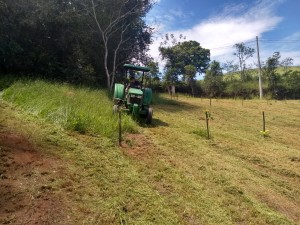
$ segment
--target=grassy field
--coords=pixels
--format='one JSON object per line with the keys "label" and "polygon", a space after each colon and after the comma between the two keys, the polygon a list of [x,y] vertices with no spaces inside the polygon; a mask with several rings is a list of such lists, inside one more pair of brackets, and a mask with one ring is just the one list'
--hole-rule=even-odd
{"label": "grassy field", "polygon": [[[129,116],[126,120],[128,128],[121,147],[116,146],[115,132],[117,119],[111,113],[110,100],[104,92],[94,90],[74,89],[68,86],[47,86],[53,94],[49,101],[36,102],[38,97],[32,92],[45,83],[31,84],[16,83],[14,87],[5,91],[0,109],[1,130],[9,132],[15,131],[30,140],[38,150],[46,154],[54,155],[63,161],[67,176],[62,177],[51,183],[53,192],[65,196],[66,212],[71,221],[69,224],[279,224],[300,224],[300,101],[232,100],[212,100],[211,107],[208,99],[181,97],[177,100],[172,101],[166,96],[161,96],[154,101],[154,120],[151,126],[135,122]],[[58,120],[66,108],[64,101],[72,96],[82,96],[80,105],[74,100],[68,100],[75,116],[77,105],[83,117],[94,118],[88,121],[96,121],[85,124],[84,135],[74,131],[74,127],[65,125],[68,117]],[[206,131],[205,111],[210,113],[209,126],[211,133],[211,138],[207,140]],[[269,133],[264,137],[262,133],[262,111],[266,114],[266,129]],[[33,103],[22,104],[28,100],[20,100],[23,95]],[[94,105],[99,106],[98,110],[93,109]],[[102,96],[96,102],[97,96]],[[92,103],[87,103],[94,98]]]}
{"label": "grassy field", "polygon": [[[299,102],[289,102],[243,101],[221,100],[213,102],[210,108],[208,100],[192,99],[182,99],[179,106],[157,106],[157,117],[168,125],[144,130],[160,148],[157,154],[165,157],[158,156],[153,162],[164,161],[166,166],[172,169],[173,179],[168,175],[166,187],[170,187],[170,182],[178,177],[181,182],[175,182],[170,190],[182,190],[176,194],[181,198],[180,206],[185,205],[183,212],[187,210],[188,217],[200,219],[201,223],[223,224],[232,223],[281,224],[288,223],[285,217],[298,222],[300,209],[299,166],[300,147],[299,142],[300,127],[299,112],[300,107]],[[209,109],[211,116],[210,127],[213,138],[208,140],[193,133],[205,134],[205,113]],[[266,115],[266,127],[269,132],[269,137],[265,138],[261,136],[262,124],[262,110]],[[169,200],[175,202],[179,200],[171,197]],[[162,178],[160,182],[166,180]]]}
{"label": "grassy field", "polygon": [[[118,135],[114,133],[117,126],[117,118],[112,115],[111,97],[109,95],[105,90],[95,90],[79,87],[75,87],[65,84],[58,84],[46,82],[39,80],[32,81],[28,80],[16,81],[9,89],[8,89],[3,93],[3,98],[8,101],[30,113],[53,123],[58,124],[67,129],[77,131],[81,133],[87,133],[98,134],[115,139]],[[123,116],[123,128],[125,132],[136,132],[137,128],[136,124],[131,119],[129,116]]]}

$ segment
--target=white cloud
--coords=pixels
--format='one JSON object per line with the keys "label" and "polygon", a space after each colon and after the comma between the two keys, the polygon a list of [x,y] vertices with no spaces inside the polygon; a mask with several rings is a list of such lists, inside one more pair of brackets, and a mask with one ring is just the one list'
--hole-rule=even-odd
{"label": "white cloud", "polygon": [[261,56],[261,60],[266,62],[267,58],[268,58],[272,56],[274,52],[278,51],[281,55],[281,60],[282,60],[288,57],[293,58],[293,61],[295,66],[299,66],[300,64],[300,41],[299,43],[300,37],[300,32],[297,32],[293,34],[281,39],[282,40],[268,40],[262,39],[260,42]]}
{"label": "white cloud", "polygon": [[[189,29],[169,31],[168,33],[172,33],[176,36],[183,34],[187,40],[195,40],[200,43],[202,47],[211,49],[211,59],[225,59],[232,58],[233,45],[240,42],[255,41],[255,36],[260,36],[264,33],[273,29],[281,22],[283,18],[273,15],[273,11],[276,4],[281,3],[281,0],[276,1],[266,0],[264,1],[258,1],[256,5],[249,8],[246,6],[241,4],[234,7],[227,7],[218,15],[203,21]],[[150,54],[156,59],[158,59],[159,53],[158,48],[162,38],[156,38],[150,48]]]}

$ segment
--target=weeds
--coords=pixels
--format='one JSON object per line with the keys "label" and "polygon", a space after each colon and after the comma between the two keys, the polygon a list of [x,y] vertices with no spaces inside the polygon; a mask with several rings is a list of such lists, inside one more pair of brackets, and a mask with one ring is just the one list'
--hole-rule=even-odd
{"label": "weeds", "polygon": [[198,130],[194,130],[193,133],[194,134],[195,134],[203,138],[207,138],[207,131],[203,129],[196,129]]}
{"label": "weeds", "polygon": [[261,133],[263,137],[269,137],[269,130],[264,130],[266,131],[260,131],[260,133]]}
{"label": "weeds", "polygon": [[[115,139],[117,136],[117,117],[112,114],[112,103],[105,90],[91,90],[84,88],[75,88],[67,84],[55,84],[39,80],[33,81],[26,81],[22,80],[15,83],[9,88],[4,91],[3,98],[19,106],[32,114],[37,115],[49,121],[60,125],[64,128],[84,133],[100,134]],[[123,121],[123,132],[137,132],[137,124],[129,117],[131,116],[124,115],[122,119]]]}

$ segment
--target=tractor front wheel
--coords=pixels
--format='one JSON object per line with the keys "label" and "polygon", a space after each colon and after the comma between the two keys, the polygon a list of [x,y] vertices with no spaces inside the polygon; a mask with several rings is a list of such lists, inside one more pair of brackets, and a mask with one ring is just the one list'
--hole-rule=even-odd
{"label": "tractor front wheel", "polygon": [[153,123],[152,122],[153,110],[150,106],[147,111],[146,123],[149,124]]}

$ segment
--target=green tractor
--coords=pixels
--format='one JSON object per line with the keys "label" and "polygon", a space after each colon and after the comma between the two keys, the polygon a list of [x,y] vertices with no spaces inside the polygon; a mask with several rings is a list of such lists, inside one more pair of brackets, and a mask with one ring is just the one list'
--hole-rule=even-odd
{"label": "green tractor", "polygon": [[[121,108],[134,116],[140,116],[146,118],[146,123],[151,125],[152,121],[153,110],[150,106],[152,99],[152,89],[144,87],[143,84],[145,72],[149,72],[151,70],[146,67],[137,66],[130,64],[123,64],[126,71],[127,79],[130,78],[130,82],[125,86],[124,84],[116,83],[114,87],[114,102],[113,111],[116,112]],[[135,80],[135,73],[142,72],[141,82]]]}

